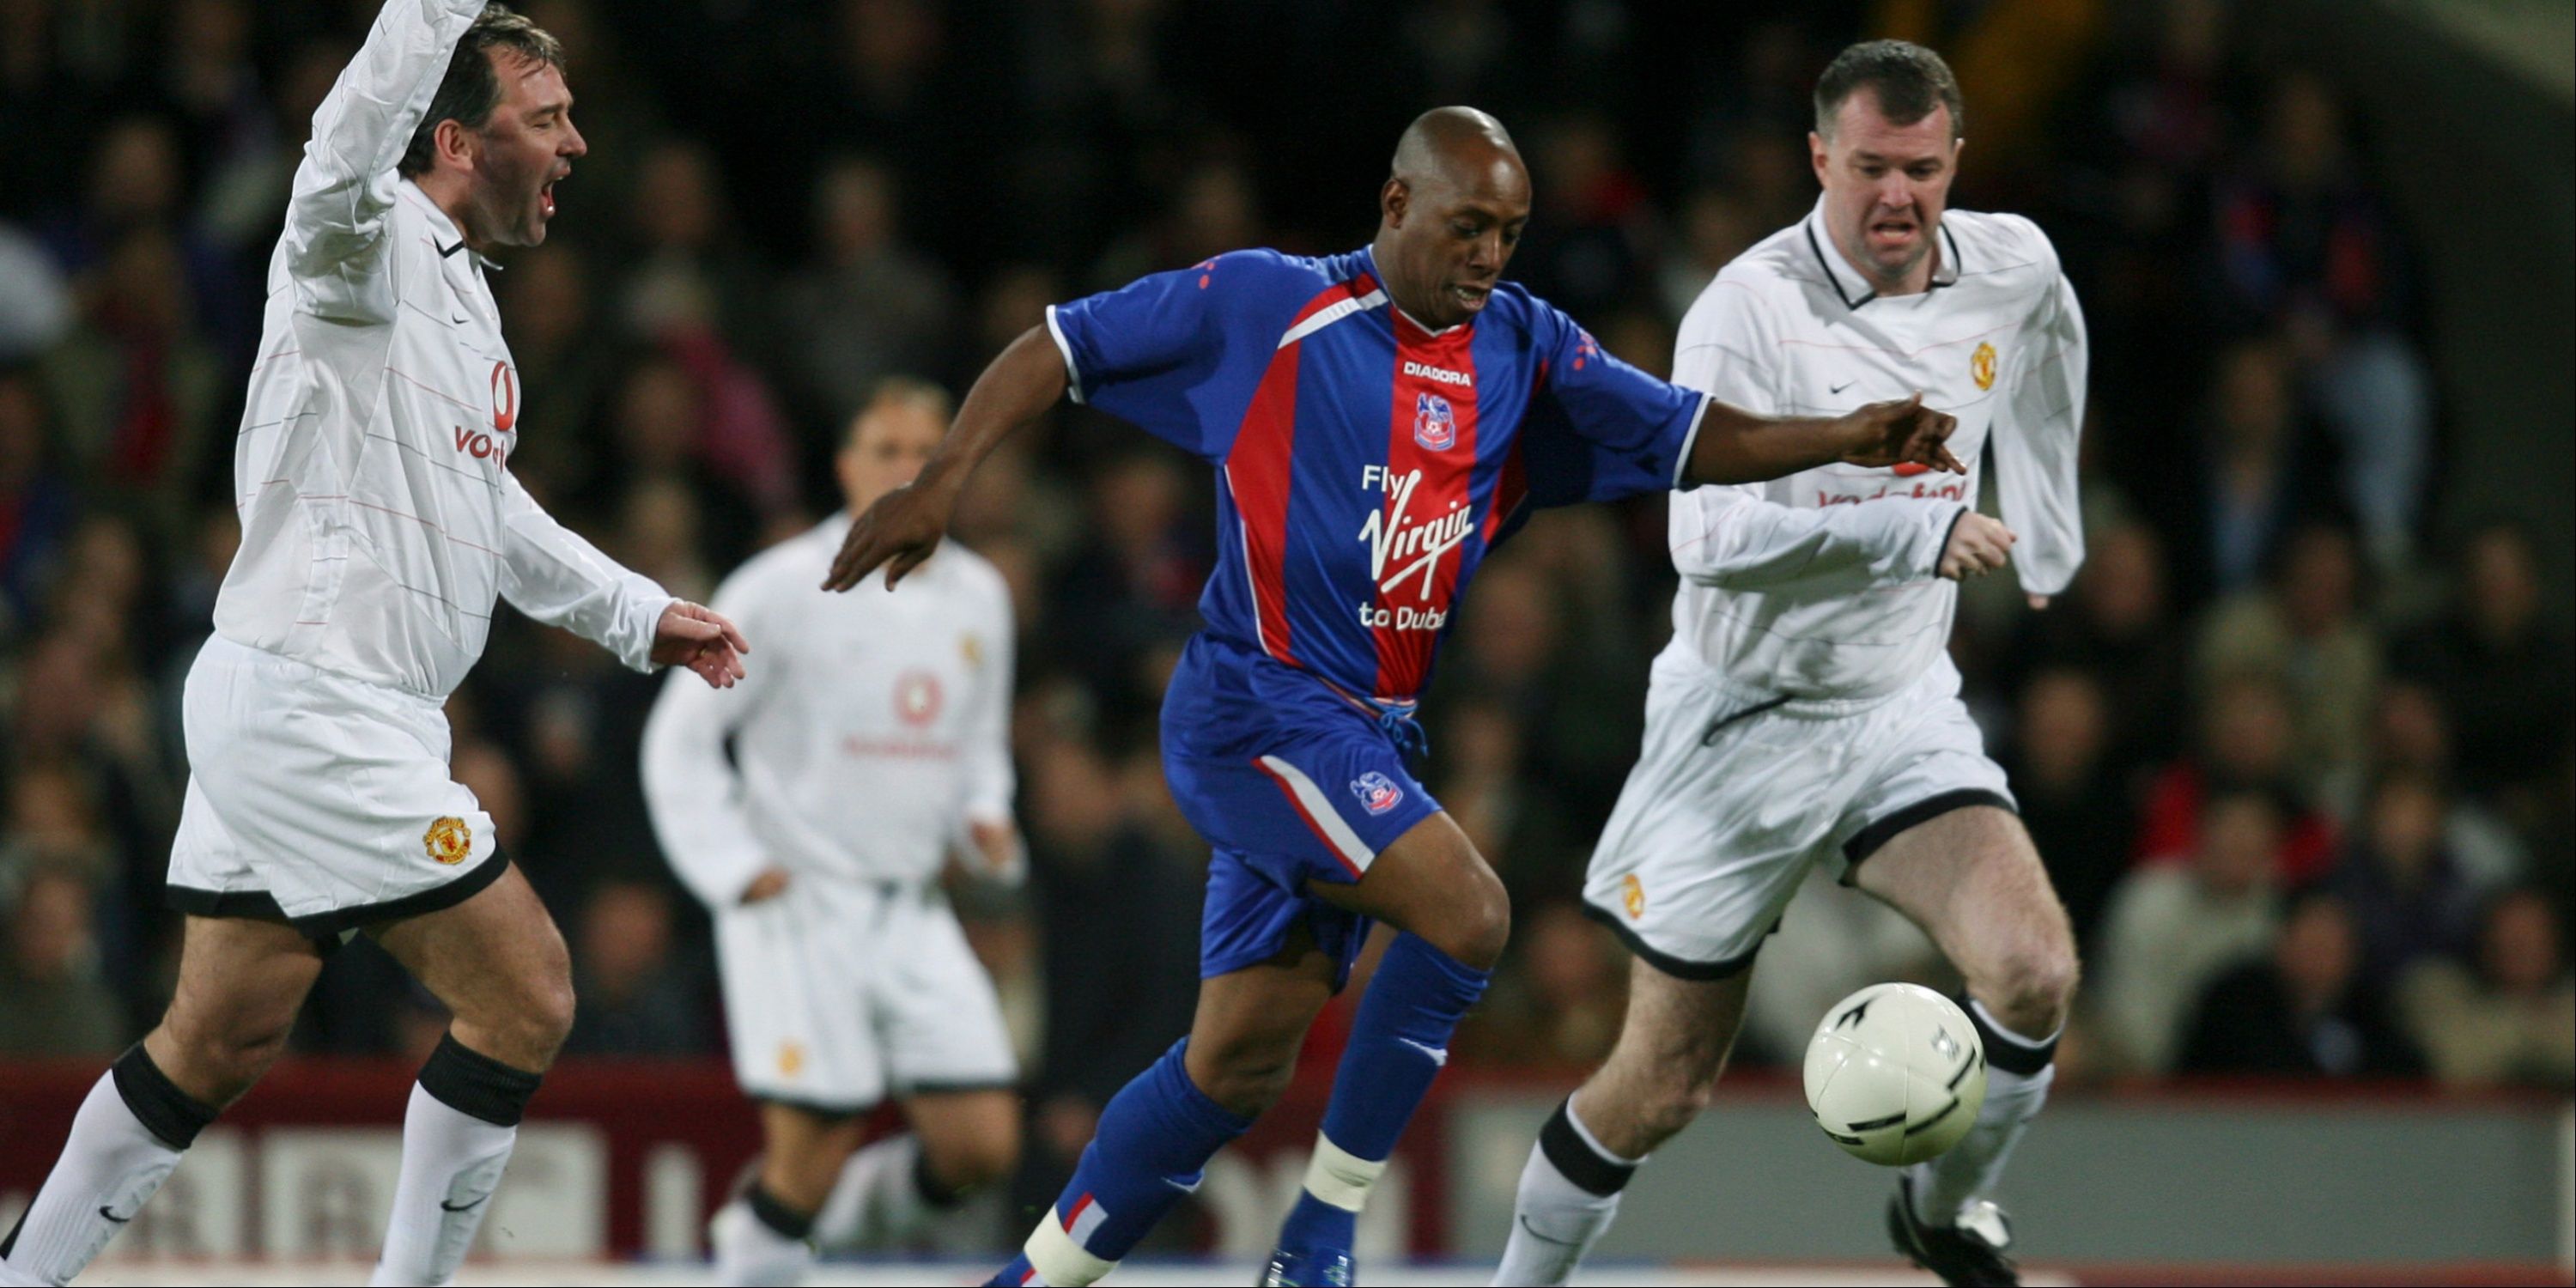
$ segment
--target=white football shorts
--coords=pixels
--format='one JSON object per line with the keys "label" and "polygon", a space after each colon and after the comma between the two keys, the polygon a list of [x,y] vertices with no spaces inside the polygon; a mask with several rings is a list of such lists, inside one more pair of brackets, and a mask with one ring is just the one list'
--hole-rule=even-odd
{"label": "white football shorts", "polygon": [[1678,644],[1657,657],[1651,678],[1643,747],[1588,867],[1584,896],[1587,914],[1610,926],[1632,952],[1670,975],[1697,980],[1725,979],[1747,967],[1815,863],[1848,885],[1852,869],[1896,834],[1949,810],[1980,805],[2016,810],[2001,768],[1984,754],[1982,735],[1958,697],[1960,678],[1946,656],[1910,687],[1875,701],[1767,701],[1724,690],[1699,661]]}
{"label": "white football shorts", "polygon": [[285,920],[316,939],[452,906],[491,884],[507,868],[490,820],[470,790],[449,777],[450,731],[439,699],[341,676],[215,635],[201,648],[184,684],[183,719],[190,775],[167,874],[167,903],[195,915]]}
{"label": "white football shorts", "polygon": [[934,885],[917,882],[868,882],[799,872],[785,891],[759,903],[719,910],[714,921],[727,1022],[738,1083],[753,1097],[835,1116],[862,1112],[893,1096],[1012,1087],[1018,1068],[993,982],[973,953],[944,894]]}

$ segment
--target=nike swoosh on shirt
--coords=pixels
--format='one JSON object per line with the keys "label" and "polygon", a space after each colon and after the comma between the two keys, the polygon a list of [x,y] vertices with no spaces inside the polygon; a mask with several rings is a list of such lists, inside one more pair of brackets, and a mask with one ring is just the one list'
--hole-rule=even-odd
{"label": "nike swoosh on shirt", "polygon": [[1435,1048],[1410,1039],[1398,1038],[1398,1041],[1420,1052],[1432,1060],[1435,1065],[1445,1067],[1449,1054],[1445,1048]]}
{"label": "nike swoosh on shirt", "polygon": [[1857,383],[1856,379],[1851,381],[1847,381],[1842,384],[1830,387],[1829,394],[1834,395],[1838,395],[1846,389]]}
{"label": "nike swoosh on shirt", "polygon": [[459,1205],[442,1200],[439,1205],[442,1211],[454,1213],[468,1211],[486,1201],[491,1196],[487,1194],[477,1198],[471,1202]]}
{"label": "nike swoosh on shirt", "polygon": [[132,1214],[121,1216],[114,1213],[108,1205],[102,1205],[97,1209],[100,1216],[113,1223],[120,1224],[129,1223],[133,1218]]}

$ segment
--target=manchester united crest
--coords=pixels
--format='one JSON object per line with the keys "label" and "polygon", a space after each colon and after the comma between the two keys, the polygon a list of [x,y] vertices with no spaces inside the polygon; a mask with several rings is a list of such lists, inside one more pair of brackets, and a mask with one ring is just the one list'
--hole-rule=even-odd
{"label": "manchester united crest", "polygon": [[1627,915],[1633,920],[1641,919],[1645,904],[1645,894],[1639,877],[1631,872],[1622,879],[1622,898]]}
{"label": "manchester united crest", "polygon": [[1996,377],[1997,352],[1990,342],[1981,342],[1974,351],[1971,358],[1971,373],[1977,387],[1982,391],[1991,389]]}
{"label": "manchester united crest", "polygon": [[445,816],[432,821],[424,835],[424,847],[429,858],[443,865],[456,865],[472,853],[472,834],[470,826],[460,817]]}

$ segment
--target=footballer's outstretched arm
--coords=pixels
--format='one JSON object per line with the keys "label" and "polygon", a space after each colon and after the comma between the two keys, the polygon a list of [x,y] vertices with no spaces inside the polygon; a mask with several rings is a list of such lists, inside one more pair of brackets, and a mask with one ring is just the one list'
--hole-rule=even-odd
{"label": "footballer's outstretched arm", "polygon": [[971,471],[1010,433],[1041,414],[1066,394],[1070,379],[1064,355],[1042,325],[1025,332],[990,363],[969,392],[949,430],[915,481],[880,498],[854,522],[822,588],[845,592],[882,565],[889,590],[937,549]]}
{"label": "footballer's outstretched arm", "polygon": [[294,178],[284,237],[289,265],[302,279],[327,278],[333,266],[372,246],[383,232],[385,215],[396,197],[397,167],[448,68],[458,44],[484,7],[483,0],[389,0],[377,16],[367,39],[316,111],[310,137]]}
{"label": "footballer's outstretched arm", "polygon": [[1758,416],[1711,397],[1706,404],[1683,477],[1691,484],[1725,484],[1767,481],[1838,461],[1875,468],[1909,462],[1952,473],[1965,473],[1964,467],[1945,445],[1956,426],[1955,417],[1923,406],[1920,393],[1908,400],[1868,404],[1842,416],[1830,418]]}

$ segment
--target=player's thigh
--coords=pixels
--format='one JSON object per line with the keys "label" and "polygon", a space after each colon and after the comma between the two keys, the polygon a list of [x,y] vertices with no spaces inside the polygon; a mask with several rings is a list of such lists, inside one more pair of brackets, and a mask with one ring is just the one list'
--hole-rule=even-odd
{"label": "player's thigh", "polygon": [[1007,1091],[1019,1080],[1017,1062],[997,991],[945,899],[928,890],[909,890],[892,895],[890,905],[876,918],[877,936],[864,969],[866,1005],[884,1064],[899,1097],[941,1092]]}
{"label": "player's thigh", "polygon": [[1336,906],[1413,933],[1473,968],[1490,968],[1500,954],[1509,929],[1509,898],[1500,880],[1453,819],[1444,810],[1424,817],[1378,854],[1359,881],[1350,884],[1310,881],[1308,892]]}
{"label": "player's thigh", "polygon": [[1691,979],[1670,974],[1640,959],[1631,965],[1627,1008],[1610,1063],[1676,1086],[1701,1086],[1715,1082],[1742,1024],[1752,972],[1751,964],[1721,979]]}
{"label": "player's thigh", "polygon": [[1995,805],[1973,804],[1939,813],[1892,836],[1851,872],[1852,883],[1915,921],[1971,983],[2071,971],[2073,940],[2068,918],[2025,827],[2014,813]]}
{"label": "player's thigh", "polygon": [[883,960],[901,960],[902,950],[887,951],[877,938],[885,903],[874,887],[809,873],[769,900],[715,910],[712,918],[727,1032],[737,1081],[752,1096],[839,1114],[861,1114],[883,1100],[887,1087],[887,1055],[871,987]]}
{"label": "player's thigh", "polygon": [[572,998],[568,953],[555,923],[522,873],[512,866],[490,885],[457,905],[369,929],[378,942],[461,1020],[480,1026],[569,1027]]}
{"label": "player's thigh", "polygon": [[1849,789],[1850,739],[1840,724],[1743,706],[1677,667],[1659,669],[1649,695],[1646,736],[1587,867],[1582,899],[1588,915],[1610,927],[1634,957],[1679,980],[1715,981],[1744,971],[1778,923],[1827,840],[1839,812],[1834,802]]}
{"label": "player's thigh", "polygon": [[295,1018],[325,959],[317,942],[284,923],[249,918],[187,916],[177,980],[164,1020],[146,1044],[156,1062],[184,1091],[217,1104],[239,1094],[282,1048]]}

